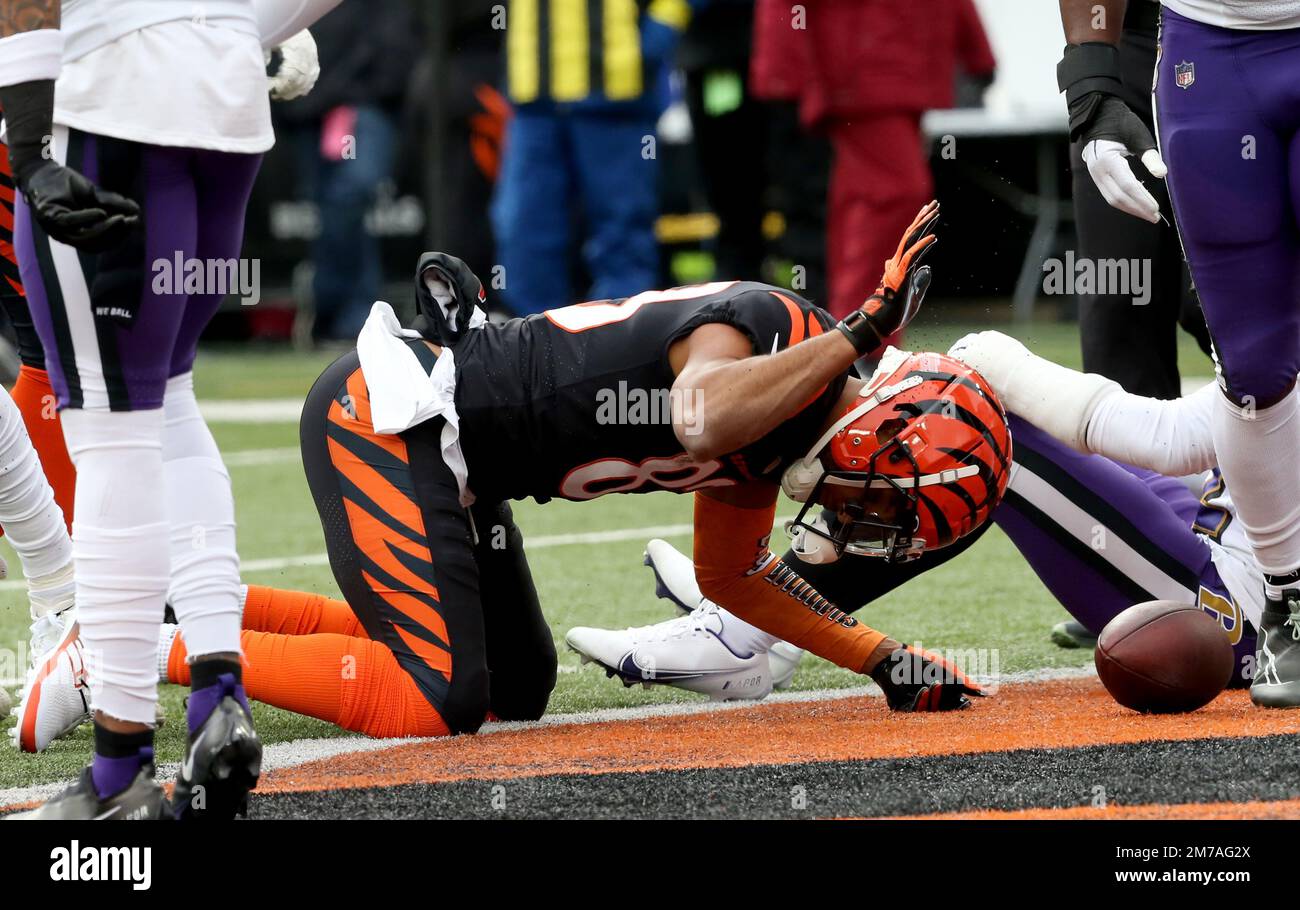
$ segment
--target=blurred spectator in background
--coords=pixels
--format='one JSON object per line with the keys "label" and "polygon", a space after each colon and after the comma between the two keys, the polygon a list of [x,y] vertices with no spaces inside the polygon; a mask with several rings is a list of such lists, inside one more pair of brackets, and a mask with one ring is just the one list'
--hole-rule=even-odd
{"label": "blurred spectator in background", "polygon": [[[677,59],[686,79],[686,97],[705,198],[720,223],[714,246],[715,276],[724,279],[757,279],[767,251],[761,224],[766,211],[763,189],[767,186],[766,150],[769,126],[766,106],[751,94],[747,86],[755,0],[691,0],[694,11]],[[737,141],[744,139],[744,154],[737,154]]]}
{"label": "blurred spectator in background", "polygon": [[[429,85],[429,92],[443,92],[445,132],[442,138],[442,166],[436,176],[435,191],[442,200],[441,211],[444,222],[440,226],[447,245],[489,284],[497,261],[488,211],[499,172],[503,140],[510,114],[509,104],[500,88],[505,17],[497,12],[501,0],[458,0],[445,6],[448,18],[447,55],[442,84]],[[491,294],[488,303],[494,304],[496,295]]]}
{"label": "blurred spectator in background", "polygon": [[368,0],[364,3],[343,3],[311,28],[319,49],[322,73],[315,90],[304,98],[286,103],[280,113],[286,123],[295,124],[294,137],[300,163],[299,170],[319,208],[320,231],[313,247],[315,315],[311,337],[319,342],[354,341],[382,284],[379,239],[365,229],[365,217],[381,184],[391,177],[400,113],[411,71],[421,49],[421,39],[412,4],[405,0]]}
{"label": "blurred spectator in background", "polygon": [[808,129],[826,131],[834,151],[828,205],[829,310],[839,318],[848,314],[875,290],[884,262],[892,255],[898,236],[934,192],[920,120],[925,110],[952,107],[957,69],[990,83],[996,63],[971,0],[807,0],[799,5],[783,0],[757,0],[754,82],[799,101],[801,122]]}
{"label": "blurred spectator in background", "polygon": [[[506,138],[492,214],[499,258],[505,269],[503,295],[516,314],[568,305],[580,297],[613,298],[629,296],[658,284],[658,254],[653,227],[657,213],[656,121],[665,104],[666,74],[691,13],[685,0],[510,0],[507,21],[507,96],[515,107]],[[572,281],[575,245],[592,286],[575,291]]]}
{"label": "blurred spectator in background", "polygon": [[822,306],[827,306],[826,251],[827,202],[831,156],[830,144],[823,132],[804,129],[798,116],[802,79],[800,54],[792,52],[792,42],[807,42],[806,29],[792,33],[790,17],[779,13],[781,5],[759,1],[753,19],[752,49],[748,76],[749,92],[763,103],[767,118],[766,172],[769,209],[780,219],[775,242],[777,254],[786,261],[792,288]]}

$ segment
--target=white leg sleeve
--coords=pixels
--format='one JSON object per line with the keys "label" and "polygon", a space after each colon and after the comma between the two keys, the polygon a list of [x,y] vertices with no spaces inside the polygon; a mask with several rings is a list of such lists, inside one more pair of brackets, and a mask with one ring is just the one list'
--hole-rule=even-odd
{"label": "white leg sleeve", "polygon": [[1300,568],[1300,470],[1297,466],[1297,455],[1300,451],[1300,401],[1294,393],[1272,407],[1250,411],[1230,402],[1219,392],[1212,414],[1213,435],[1219,462],[1236,508],[1236,515],[1263,571],[1272,575],[1285,575]]}
{"label": "white leg sleeve", "polygon": [[979,372],[992,387],[1008,412],[1015,414],[1067,445],[1079,451],[1087,451],[1085,437],[1090,417],[1100,400],[1122,390],[1114,381],[1096,374],[1086,374],[1061,366],[1032,353],[1018,340],[997,331],[985,331],[965,336],[953,344],[948,353]]}
{"label": "white leg sleeve", "polygon": [[1216,400],[1223,397],[1216,383],[1211,382],[1197,392],[1179,399],[1161,400],[1139,396],[1121,391],[1102,397],[1096,404],[1087,426],[1086,439],[1088,450],[1112,459],[1172,476],[1183,476],[1203,472],[1217,466],[1212,426]]}
{"label": "white leg sleeve", "polygon": [[[66,528],[64,516],[57,504],[26,430],[21,414],[7,392],[0,388],[0,526],[19,557],[25,575],[29,581],[55,577],[70,566],[72,559],[72,545]],[[33,604],[34,618],[38,607]]]}
{"label": "white leg sleeve", "polygon": [[158,626],[162,623],[169,570],[165,503],[158,493],[162,483],[162,410],[123,412],[67,410],[62,418],[70,456],[77,470],[76,509],[73,537],[78,615],[95,707],[111,717],[126,721],[154,724],[156,706]]}
{"label": "white leg sleeve", "polygon": [[[730,649],[739,654],[764,653],[770,650],[773,645],[779,643],[781,639],[762,630],[725,609],[719,606],[717,611],[722,620],[722,630],[719,636]],[[706,606],[713,603],[705,599],[701,606]]]}
{"label": "white leg sleeve", "polygon": [[183,632],[191,656],[240,651],[241,607],[242,596],[235,536],[235,511],[230,479],[214,440],[201,415],[194,395],[192,373],[172,378],[167,385],[164,404],[165,424],[163,452],[167,516],[170,527],[171,585],[167,596]]}
{"label": "white leg sleeve", "polygon": [[966,336],[955,343],[948,353],[974,368],[992,385],[1006,409],[1078,451],[1098,454],[1132,465],[1175,476],[1198,473],[1217,466],[1211,416],[1221,395],[1213,383],[1185,398],[1166,401],[1128,394],[1115,382],[1096,374],[1086,374],[1056,364],[1030,352],[1022,343],[999,332],[987,331]]}

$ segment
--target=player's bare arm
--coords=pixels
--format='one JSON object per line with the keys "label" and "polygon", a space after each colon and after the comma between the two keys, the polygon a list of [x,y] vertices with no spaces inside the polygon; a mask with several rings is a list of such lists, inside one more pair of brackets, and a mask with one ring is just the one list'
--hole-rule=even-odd
{"label": "player's bare arm", "polygon": [[59,28],[61,3],[57,0],[0,0],[0,39],[16,34],[49,28]]}
{"label": "player's bare arm", "polygon": [[1081,44],[1087,42],[1105,42],[1111,44],[1119,44],[1124,16],[1128,5],[1127,0],[1060,0],[1060,12],[1067,42],[1071,44]]}
{"label": "player's bare arm", "polygon": [[674,432],[686,451],[699,462],[735,451],[759,439],[790,418],[863,355],[879,347],[885,339],[908,324],[918,310],[930,281],[930,270],[921,263],[936,239],[933,233],[939,214],[939,203],[932,201],[921,209],[899,243],[897,253],[886,264],[880,286],[861,308],[839,323],[836,331],[807,340],[771,355],[754,355],[750,340],[738,330],[723,324],[704,325],[670,348],[670,361],[676,377],[672,391],[683,406],[674,417]]}
{"label": "player's bare arm", "polygon": [[737,450],[769,433],[803,406],[859,356],[849,341],[839,333],[828,333],[771,355],[753,356],[749,339],[737,329],[723,324],[705,325],[674,345],[669,354],[677,375],[672,391],[685,404],[673,427],[685,450],[698,462]]}

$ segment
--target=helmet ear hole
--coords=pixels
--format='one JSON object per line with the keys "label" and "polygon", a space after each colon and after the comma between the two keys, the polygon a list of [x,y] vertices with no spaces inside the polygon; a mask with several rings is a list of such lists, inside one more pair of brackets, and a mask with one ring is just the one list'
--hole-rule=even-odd
{"label": "helmet ear hole", "polygon": [[907,427],[907,420],[900,417],[886,420],[882,422],[876,431],[876,437],[877,445],[882,447],[887,443],[892,440]]}

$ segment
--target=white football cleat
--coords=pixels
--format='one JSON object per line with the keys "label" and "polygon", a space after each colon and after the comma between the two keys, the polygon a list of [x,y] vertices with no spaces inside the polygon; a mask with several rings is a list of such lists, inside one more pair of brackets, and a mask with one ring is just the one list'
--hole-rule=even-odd
{"label": "white football cleat", "polygon": [[49,744],[73,731],[90,717],[91,696],[78,624],[74,621],[67,623],[63,634],[52,649],[42,656],[30,673],[22,694],[11,736],[18,748],[25,752],[35,753],[43,751]]}
{"label": "white football cleat", "polygon": [[594,661],[604,668],[608,676],[618,676],[627,687],[639,682],[648,687],[657,683],[707,695],[712,700],[761,699],[772,691],[772,676],[766,652],[744,655],[736,654],[721,640],[724,618],[711,603],[686,615],[650,626],[616,630],[575,627],[566,634],[566,642],[585,662]]}
{"label": "white football cleat", "polygon": [[682,612],[689,613],[699,607],[703,599],[696,580],[693,559],[679,551],[666,541],[652,538],[647,544],[643,561],[645,565],[651,568],[655,576],[655,596],[671,600]]}
{"label": "white football cleat", "polygon": [[791,685],[793,677],[805,653],[805,650],[784,641],[777,641],[768,652],[769,664],[773,679],[773,689],[785,690]]}
{"label": "white football cleat", "polygon": [[[681,610],[688,613],[703,606],[717,606],[702,596],[696,581],[693,560],[664,540],[652,539],[647,543],[643,562],[654,571],[656,596],[672,601]],[[785,689],[790,686],[793,676],[804,654],[804,650],[783,641],[777,641],[768,653],[774,689]]]}

